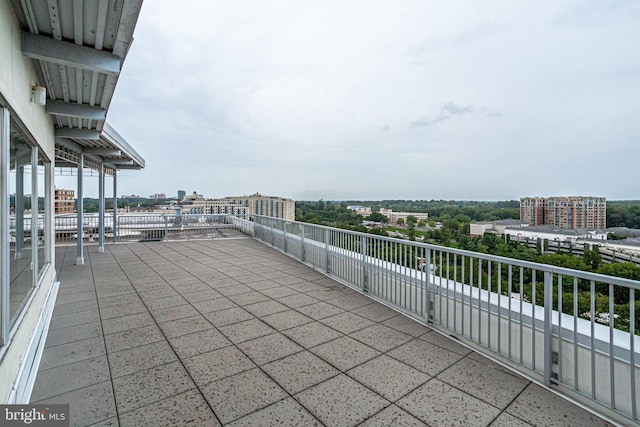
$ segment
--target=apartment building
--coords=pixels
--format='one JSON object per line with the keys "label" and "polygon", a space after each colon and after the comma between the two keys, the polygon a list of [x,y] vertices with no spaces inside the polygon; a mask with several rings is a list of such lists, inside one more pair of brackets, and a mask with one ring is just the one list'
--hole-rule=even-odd
{"label": "apartment building", "polygon": [[54,192],[54,210],[55,214],[67,214],[75,212],[75,190],[61,189],[56,188]]}
{"label": "apartment building", "polygon": [[217,199],[209,199],[199,198],[191,199],[185,198],[184,203],[183,213],[190,214],[226,214],[250,217],[257,215],[268,216],[292,221],[295,220],[295,200],[274,196],[267,196],[256,193],[249,196],[233,196]]}
{"label": "apartment building", "polygon": [[561,196],[559,197],[526,197],[520,199],[520,218],[522,221],[532,225],[552,225],[564,229],[588,228],[591,229],[606,229],[606,198],[600,197]]}

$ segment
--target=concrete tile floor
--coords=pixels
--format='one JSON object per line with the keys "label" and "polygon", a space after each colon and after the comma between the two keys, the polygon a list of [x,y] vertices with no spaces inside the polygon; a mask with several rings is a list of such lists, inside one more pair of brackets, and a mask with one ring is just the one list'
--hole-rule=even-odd
{"label": "concrete tile floor", "polygon": [[44,353],[31,402],[70,403],[72,425],[153,425],[233,426],[306,425],[348,426],[427,425],[527,426],[608,425],[604,421],[523,378],[509,372],[470,350],[326,277],[296,261],[250,238],[206,241],[110,245],[100,254],[95,246],[86,247],[86,266],[75,266],[75,246],[55,249],[61,285]]}

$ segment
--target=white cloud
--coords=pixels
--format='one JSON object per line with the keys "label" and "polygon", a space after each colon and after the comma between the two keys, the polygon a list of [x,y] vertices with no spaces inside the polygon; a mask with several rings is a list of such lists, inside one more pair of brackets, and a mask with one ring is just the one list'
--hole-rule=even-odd
{"label": "white cloud", "polygon": [[[147,159],[147,171],[126,175],[133,192],[145,194],[196,190],[208,196],[259,192],[287,196],[331,199],[352,198],[516,198],[524,194],[601,194],[611,198],[638,198],[635,159],[639,158],[640,108],[640,33],[640,7],[634,2],[587,4],[572,0],[533,5],[521,2],[351,1],[187,1],[152,0],[144,4],[130,51],[108,116],[111,123]],[[601,173],[609,157],[616,162],[616,174]]]}

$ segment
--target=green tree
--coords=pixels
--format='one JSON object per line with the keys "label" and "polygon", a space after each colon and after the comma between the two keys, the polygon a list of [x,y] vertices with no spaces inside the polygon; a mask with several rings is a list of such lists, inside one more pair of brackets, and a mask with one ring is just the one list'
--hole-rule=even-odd
{"label": "green tree", "polygon": [[397,223],[397,224],[401,226],[405,224],[405,222],[403,218],[398,218]]}
{"label": "green tree", "polygon": [[585,249],[583,255],[584,264],[591,268],[590,269],[595,271],[601,266],[602,262],[602,257],[598,250],[598,246],[593,246],[592,250]]}
{"label": "green tree", "polygon": [[386,223],[388,222],[388,218],[384,215],[378,212],[374,212],[364,219],[376,222]]}

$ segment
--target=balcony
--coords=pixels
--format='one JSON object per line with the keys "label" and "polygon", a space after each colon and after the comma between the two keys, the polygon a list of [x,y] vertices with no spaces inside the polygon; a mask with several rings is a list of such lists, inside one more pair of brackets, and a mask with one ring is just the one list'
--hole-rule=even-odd
{"label": "balcony", "polygon": [[[55,260],[61,284],[31,402],[70,403],[72,425],[305,425],[491,425],[495,426],[558,425],[608,425],[605,421],[543,387],[490,360],[466,346],[252,238],[221,239],[107,245],[104,253],[89,245],[84,266],[77,266],[74,247],[58,247]],[[295,247],[289,235],[289,252]]]}

